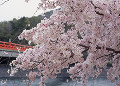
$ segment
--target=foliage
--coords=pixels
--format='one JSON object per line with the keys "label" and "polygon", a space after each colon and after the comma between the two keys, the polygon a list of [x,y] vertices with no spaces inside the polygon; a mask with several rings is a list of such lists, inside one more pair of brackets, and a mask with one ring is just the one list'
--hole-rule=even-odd
{"label": "foliage", "polygon": [[11,39],[13,39],[11,40],[15,42],[14,43],[28,44],[26,40],[19,41],[17,37],[19,34],[20,36],[20,34],[24,29],[28,29],[27,30],[31,28],[36,26],[38,22],[39,23],[41,20],[41,18],[40,17],[36,17],[34,16],[30,18],[26,17],[23,17],[19,19],[14,18],[12,21],[8,21],[0,22],[0,41],[3,41],[8,42],[10,38]]}
{"label": "foliage", "polygon": [[[120,31],[120,0],[53,0],[42,0],[39,4],[39,8],[46,10],[47,9],[52,9],[58,7],[56,6],[60,6],[62,8],[59,10],[55,10],[52,15],[48,18],[43,19],[37,26],[29,30],[25,30],[19,35],[19,39],[24,39],[24,38],[30,42],[32,42],[36,45],[34,47],[27,50],[22,54],[19,55],[17,59],[12,62],[13,68],[12,66],[11,75],[13,75],[18,69],[27,70],[27,69],[31,70],[28,76],[30,80],[34,81],[36,76],[41,76],[41,86],[44,85],[46,79],[49,78],[55,78],[58,73],[60,73],[61,69],[68,68],[70,63],[71,64],[75,63],[75,66],[71,67],[68,71],[71,75],[72,80],[77,80],[80,76],[83,86],[86,86],[85,82],[86,83],[89,77],[98,77],[101,73],[103,68],[105,68],[109,61],[110,62],[112,66],[108,69],[107,70],[107,78],[113,82],[114,82],[116,78],[118,79],[117,86],[120,86]],[[86,52],[87,50],[87,57],[84,59],[82,58],[85,50]],[[69,29],[65,30],[67,25]],[[39,71],[34,71],[37,69]],[[30,0],[26,0],[27,2]]]}
{"label": "foliage", "polygon": [[[9,22],[1,22],[0,25],[0,40],[3,41],[10,40],[8,39],[12,37],[11,32],[11,27]],[[5,37],[5,35],[6,35],[6,36]]]}

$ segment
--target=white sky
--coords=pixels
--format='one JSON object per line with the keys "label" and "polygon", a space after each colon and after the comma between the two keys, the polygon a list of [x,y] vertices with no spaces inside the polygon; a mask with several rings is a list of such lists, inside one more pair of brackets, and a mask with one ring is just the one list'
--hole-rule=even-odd
{"label": "white sky", "polygon": [[[1,6],[0,7],[0,21],[8,21],[13,19],[14,18],[18,18],[16,19],[23,17],[23,16],[28,17],[34,16],[33,15],[37,9],[38,5],[38,4],[40,0],[30,0],[29,3],[26,3],[25,0],[10,0]],[[44,12],[42,10],[38,10],[38,12],[34,15],[36,16],[41,14],[42,13]],[[6,0],[0,0],[0,4],[4,2]]]}

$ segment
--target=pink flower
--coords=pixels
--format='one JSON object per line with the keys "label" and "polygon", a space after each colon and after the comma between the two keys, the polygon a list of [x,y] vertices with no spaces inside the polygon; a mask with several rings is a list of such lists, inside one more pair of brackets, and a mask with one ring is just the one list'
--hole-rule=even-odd
{"label": "pink flower", "polygon": [[38,73],[34,72],[31,71],[28,76],[31,81],[35,81],[35,79],[37,74]]}

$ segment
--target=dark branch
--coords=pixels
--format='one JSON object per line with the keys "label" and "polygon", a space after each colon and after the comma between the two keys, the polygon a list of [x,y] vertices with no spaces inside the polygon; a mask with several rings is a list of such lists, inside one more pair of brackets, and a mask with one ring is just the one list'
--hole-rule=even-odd
{"label": "dark branch", "polygon": [[1,6],[10,0],[7,0],[2,3],[0,5]]}
{"label": "dark branch", "polygon": [[[106,50],[111,51],[114,53],[120,53],[120,51],[117,51],[111,48],[108,48],[107,46]],[[90,46],[82,45],[84,44],[80,44],[78,45],[88,49],[90,48]],[[101,47],[99,46],[97,46],[96,49],[101,49]]]}
{"label": "dark branch", "polygon": [[112,56],[113,55],[114,57],[113,53],[109,53],[111,54],[101,56],[96,59],[97,60],[103,57]]}
{"label": "dark branch", "polygon": [[[95,7],[93,8],[98,9],[96,8],[101,9],[100,7],[95,6],[93,2],[91,1],[90,0],[91,4]],[[101,13],[96,11],[95,10],[96,14],[103,16],[105,15]]]}
{"label": "dark branch", "polygon": [[[120,51],[117,51],[111,48],[106,47],[106,50],[111,51],[114,53],[120,53]],[[96,49],[101,49],[101,47],[97,46]]]}
{"label": "dark branch", "polygon": [[105,15],[101,13],[100,13],[96,11],[95,10],[96,14],[103,16]]}
{"label": "dark branch", "polygon": [[37,12],[38,12],[39,8],[37,8],[33,15],[34,17]]}

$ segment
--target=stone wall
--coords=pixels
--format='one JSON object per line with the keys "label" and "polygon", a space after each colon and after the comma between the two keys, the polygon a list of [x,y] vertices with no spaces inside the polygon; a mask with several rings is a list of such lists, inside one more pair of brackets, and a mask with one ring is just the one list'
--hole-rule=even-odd
{"label": "stone wall", "polygon": [[[3,77],[11,77],[10,74],[8,74],[7,70],[8,71],[9,68],[10,70],[10,66],[4,65],[5,64],[0,64],[0,78]],[[13,76],[12,77],[26,77],[26,74],[30,71],[24,71],[20,70]],[[69,77],[69,74],[67,73],[67,69],[63,69],[60,74],[59,73],[57,77],[67,77],[65,78]],[[103,71],[101,75],[98,77],[106,77],[106,71]]]}
{"label": "stone wall", "polygon": [[[3,77],[11,77],[10,75],[8,72],[8,68],[9,70],[10,68],[11,67],[4,64],[0,64],[0,78]],[[26,75],[27,71],[25,71],[19,70],[18,73],[15,74],[15,76],[11,76],[14,77],[26,77]]]}

